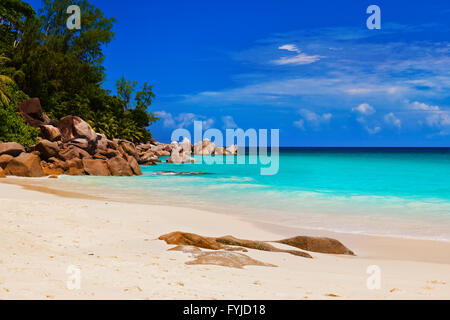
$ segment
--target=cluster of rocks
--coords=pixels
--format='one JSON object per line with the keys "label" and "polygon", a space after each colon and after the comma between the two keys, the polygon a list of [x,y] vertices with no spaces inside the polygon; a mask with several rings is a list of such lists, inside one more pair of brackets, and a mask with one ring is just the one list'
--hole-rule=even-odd
{"label": "cluster of rocks", "polygon": [[291,238],[274,241],[263,241],[239,239],[229,235],[221,237],[207,237],[191,233],[177,231],[160,236],[158,240],[163,240],[168,244],[186,246],[190,246],[212,250],[218,250],[222,249],[226,250],[247,252],[246,248],[265,251],[276,252],[282,252],[304,257],[309,258],[313,258],[308,253],[296,250],[288,250],[277,248],[268,242],[278,243],[294,247],[298,249],[319,253],[332,254],[355,255],[352,251],[345,246],[339,241],[335,239],[324,237],[299,236]]}
{"label": "cluster of rocks", "polygon": [[27,124],[39,129],[38,143],[30,148],[28,153],[22,145],[14,142],[0,143],[0,177],[7,175],[30,177],[39,177],[49,175],[59,175],[63,174],[72,175],[119,176],[129,176],[142,174],[139,164],[154,164],[158,161],[158,157],[164,155],[168,156],[170,153],[165,146],[153,141],[147,145],[143,144],[137,146],[133,143],[125,140],[115,139],[108,139],[105,135],[96,133],[88,123],[79,117],[75,116],[66,116],[57,121],[53,121],[43,112],[38,97],[26,101],[18,106],[18,110],[25,118]]}
{"label": "cluster of rocks", "polygon": [[208,139],[205,139],[193,145],[191,144],[190,140],[185,137],[182,142],[178,142],[174,141],[170,144],[171,151],[170,158],[165,161],[171,163],[188,163],[196,161],[190,155],[237,155],[238,151],[238,147],[235,145],[229,146],[228,148],[220,147],[216,147],[216,145]]}
{"label": "cluster of rocks", "polygon": [[[286,253],[305,258],[313,258],[309,253],[301,250],[320,253],[329,254],[355,255],[352,251],[345,246],[339,241],[335,239],[323,237],[316,237],[300,236],[271,242],[290,246],[300,250],[286,249],[282,249],[274,246],[267,241],[263,241],[239,239],[232,236],[214,237],[207,237],[191,233],[177,231],[160,236],[159,239],[164,241],[168,244],[176,246],[168,250],[190,253],[197,259],[186,264],[212,264],[240,268],[246,265],[256,265],[275,266],[266,264],[239,253],[232,253],[228,251],[237,251],[248,252],[248,249]],[[205,252],[200,249],[214,250]]]}
{"label": "cluster of rocks", "polygon": [[62,118],[58,121],[51,120],[42,110],[39,98],[32,98],[18,105],[18,112],[23,115],[28,125],[39,129],[38,143],[30,148],[29,153],[20,144],[13,142],[0,143],[0,177],[7,175],[30,177],[39,177],[48,175],[55,176],[64,174],[71,175],[118,176],[142,175],[139,165],[156,165],[161,157],[168,157],[167,163],[189,163],[195,161],[190,155],[236,155],[238,150],[237,146],[231,146],[227,148],[216,147],[214,143],[206,139],[193,145],[186,137],[182,142],[173,142],[169,144],[160,143],[153,139],[146,143],[135,144],[129,141],[117,139],[108,139],[105,135],[95,132],[89,124],[79,117],[70,115]]}

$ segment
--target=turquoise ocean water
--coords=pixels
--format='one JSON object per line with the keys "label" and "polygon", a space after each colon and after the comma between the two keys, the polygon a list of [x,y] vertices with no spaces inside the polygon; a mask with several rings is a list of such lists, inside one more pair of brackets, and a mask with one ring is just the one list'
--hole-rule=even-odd
{"label": "turquoise ocean water", "polygon": [[[91,188],[100,194],[115,198],[162,204],[196,207],[241,216],[248,219],[289,226],[347,232],[443,240],[450,241],[450,149],[382,149],[346,148],[281,148],[279,156],[279,172],[275,175],[260,175],[261,164],[249,164],[250,156],[231,157],[235,164],[226,164],[225,157],[221,157],[223,164],[209,164],[214,156],[203,159],[197,156],[197,164],[170,164],[162,163],[157,166],[143,166],[143,177],[64,177],[63,180],[80,182],[86,188]],[[186,172],[202,172],[208,175],[176,175],[163,171]],[[237,164],[238,160],[247,164]]]}

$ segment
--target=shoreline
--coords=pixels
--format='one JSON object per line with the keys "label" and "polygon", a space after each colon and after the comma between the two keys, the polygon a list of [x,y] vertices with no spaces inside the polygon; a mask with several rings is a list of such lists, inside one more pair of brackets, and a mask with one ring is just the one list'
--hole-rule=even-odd
{"label": "shoreline", "polygon": [[[248,223],[263,231],[286,238],[302,235],[316,237],[327,237],[336,239],[344,243],[350,243],[352,249],[360,256],[368,258],[404,260],[427,262],[446,264],[450,264],[450,256],[445,254],[441,254],[441,252],[450,252],[450,241],[396,236],[390,236],[356,233],[342,232],[324,229],[319,229],[304,227],[291,227],[284,225],[252,219],[233,214],[230,215],[223,212],[217,211],[206,210],[202,208],[179,205],[168,205],[155,204],[155,206],[165,207],[179,210],[188,209],[197,210],[226,217],[236,221]],[[121,199],[109,199],[96,195],[92,195],[80,192],[62,190],[51,187],[30,184],[30,178],[9,177],[0,181],[4,183],[19,186],[27,190],[39,192],[65,198],[98,200],[125,204],[134,203]],[[152,206],[152,204],[140,203],[140,205],[148,205]],[[36,180],[42,181],[44,178],[36,178]]]}
{"label": "shoreline", "polygon": [[[230,234],[243,239],[270,241],[283,238],[284,230],[276,230],[231,216],[196,209],[121,202],[106,200],[62,197],[52,193],[45,193],[8,183],[0,183],[0,220],[0,299],[448,299],[450,292],[450,262],[445,258],[449,252],[446,243],[436,242],[370,238],[363,241],[341,235],[334,237],[355,252],[357,256],[311,253],[312,259],[294,256],[286,253],[268,252],[250,249],[245,254],[251,258],[278,267],[246,266],[241,269],[212,265],[187,265],[193,259],[192,254],[167,250],[174,247],[156,239],[161,235],[176,231],[190,232],[205,236],[221,236]],[[367,267],[377,264],[381,271],[381,289],[369,290],[365,284],[368,278]],[[80,268],[82,277],[80,290],[67,290],[67,269],[70,265]],[[416,252],[416,256],[406,257],[408,252]],[[440,256],[442,261],[433,261]]]}

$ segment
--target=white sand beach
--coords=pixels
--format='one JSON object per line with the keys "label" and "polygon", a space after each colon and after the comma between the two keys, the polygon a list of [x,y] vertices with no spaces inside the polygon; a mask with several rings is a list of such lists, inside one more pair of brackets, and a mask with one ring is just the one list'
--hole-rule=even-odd
{"label": "white sand beach", "polygon": [[[172,247],[157,238],[162,235],[174,231],[190,232],[206,236],[232,235],[243,239],[262,240],[276,240],[299,234],[297,230],[283,230],[221,214],[185,208],[117,202],[42,188],[41,192],[15,185],[16,179],[9,178],[0,180],[0,299],[450,299],[450,243],[442,242],[303,231],[312,235],[329,236],[339,240],[357,254],[348,256],[311,253],[313,260],[284,253],[266,252],[249,249],[245,254],[261,262],[273,264],[278,267],[246,266],[242,269],[210,265],[186,265],[192,258],[189,253],[167,250]],[[369,290],[366,284],[368,276],[367,267],[377,265],[381,272],[381,288]],[[74,267],[80,270],[80,288],[68,288],[67,284]]]}

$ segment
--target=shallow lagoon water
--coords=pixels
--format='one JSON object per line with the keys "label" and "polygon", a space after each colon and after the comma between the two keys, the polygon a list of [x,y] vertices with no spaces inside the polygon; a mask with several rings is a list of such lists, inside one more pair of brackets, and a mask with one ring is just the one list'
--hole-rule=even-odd
{"label": "shallow lagoon water", "polygon": [[[237,215],[250,219],[283,225],[343,232],[443,240],[450,241],[450,149],[425,149],[415,148],[407,149],[323,148],[281,148],[279,156],[279,172],[275,175],[261,175],[261,164],[250,164],[250,156],[224,157],[220,156],[196,157],[196,164],[172,164],[162,163],[157,166],[142,166],[143,176],[135,177],[63,177],[66,182],[76,181],[102,195],[118,199],[131,199],[142,202],[195,207]],[[209,173],[205,175],[175,175],[164,171]],[[209,164],[214,161],[223,163]]]}

